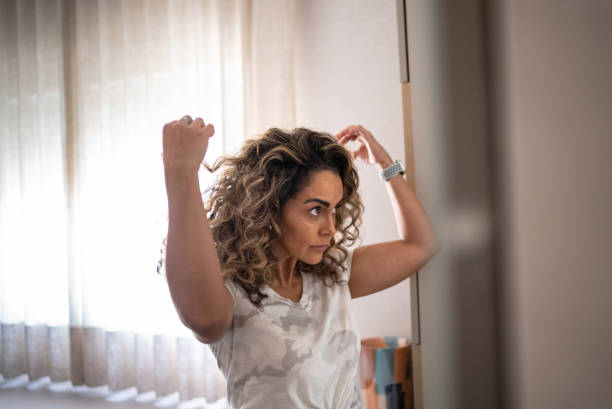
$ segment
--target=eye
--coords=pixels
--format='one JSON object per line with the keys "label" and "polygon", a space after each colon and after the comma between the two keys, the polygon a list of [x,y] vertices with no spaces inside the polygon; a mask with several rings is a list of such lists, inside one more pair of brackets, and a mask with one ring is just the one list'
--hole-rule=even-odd
{"label": "eye", "polygon": [[319,216],[321,212],[321,208],[322,207],[318,206],[310,210],[310,214],[314,216]]}

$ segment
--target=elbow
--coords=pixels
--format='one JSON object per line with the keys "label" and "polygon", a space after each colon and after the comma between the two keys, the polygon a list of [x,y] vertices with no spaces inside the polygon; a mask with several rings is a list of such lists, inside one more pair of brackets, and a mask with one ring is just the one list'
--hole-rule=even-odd
{"label": "elbow", "polygon": [[192,333],[198,341],[204,344],[208,344],[215,343],[222,339],[227,329],[222,326],[218,326],[214,327],[210,327],[197,329],[191,329]]}
{"label": "elbow", "polygon": [[[187,328],[191,330],[199,341],[207,344],[215,342],[221,339],[230,326],[233,319],[233,307],[231,303],[228,305],[224,305],[222,301],[213,308],[211,308],[204,318],[187,320],[184,321]],[[227,300],[225,301],[232,302]]]}
{"label": "elbow", "polygon": [[215,333],[218,328],[225,326],[231,316],[216,314],[217,315],[207,314],[206,319],[182,319],[184,325],[193,332],[201,334]]}
{"label": "elbow", "polygon": [[437,242],[433,242],[433,243],[424,244],[420,245],[421,251],[422,251],[423,261],[423,266],[433,259],[436,254],[440,251],[440,247],[438,243]]}
{"label": "elbow", "polygon": [[190,328],[197,340],[203,343],[207,344],[214,343],[218,341],[222,338],[229,328],[232,320],[230,314],[228,318],[222,319],[217,322],[208,324],[204,326],[194,326]]}
{"label": "elbow", "polygon": [[184,315],[185,314],[178,313],[179,317],[183,325],[187,328],[193,332],[201,332],[203,327],[204,328],[205,328],[209,326],[209,324],[204,324]]}
{"label": "elbow", "polygon": [[[193,331],[198,333],[202,332],[206,332],[207,329],[215,326],[215,322],[212,317],[208,314],[200,314],[196,315],[192,314],[186,314],[183,310],[183,314],[179,312],[180,319],[184,326]],[[206,319],[201,318],[204,316]]]}
{"label": "elbow", "polygon": [[425,242],[424,247],[431,256],[432,257],[434,256],[440,251],[441,247],[439,242],[432,231],[430,235],[430,239]]}
{"label": "elbow", "polygon": [[440,250],[440,246],[436,243],[436,244],[430,247],[429,246],[428,253],[427,262],[431,261]]}
{"label": "elbow", "polygon": [[423,247],[424,259],[423,265],[424,265],[430,262],[439,251],[439,247],[436,243],[436,245],[431,245]]}
{"label": "elbow", "polygon": [[441,250],[440,244],[436,240],[426,243],[420,242],[422,243],[417,243],[410,241],[404,241],[408,244],[413,247],[415,246],[422,250],[423,254],[427,255],[428,260],[432,258]]}

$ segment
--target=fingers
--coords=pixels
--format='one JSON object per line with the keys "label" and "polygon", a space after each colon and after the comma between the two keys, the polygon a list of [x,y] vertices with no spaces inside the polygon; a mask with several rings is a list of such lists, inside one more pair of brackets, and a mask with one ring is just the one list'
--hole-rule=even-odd
{"label": "fingers", "polygon": [[195,119],[189,126],[197,128],[201,128],[205,126],[203,119],[200,117],[199,117]]}
{"label": "fingers", "polygon": [[347,127],[343,129],[343,130],[336,134],[336,138],[341,138],[349,134],[350,129],[354,127],[354,125],[351,125]]}
{"label": "fingers", "polygon": [[214,128],[213,124],[208,123],[210,124],[206,125],[205,129],[210,137],[212,137],[213,136],[215,131]]}
{"label": "fingers", "polygon": [[198,129],[202,129],[203,130],[207,133],[209,137],[213,135],[214,133],[214,127],[212,123],[210,123],[206,125],[203,119],[199,117],[190,125]]}
{"label": "fingers", "polygon": [[173,132],[172,129],[177,130],[181,128],[192,128],[198,132],[204,134],[208,137],[212,137],[214,135],[215,131],[213,124],[205,124],[203,118],[199,117],[187,124],[187,120],[184,120],[185,116],[178,120],[171,121],[163,125],[163,134]]}
{"label": "fingers", "polygon": [[344,145],[350,142],[357,142],[361,144],[367,144],[368,142],[363,133],[347,133],[337,139],[338,143],[342,145]]}
{"label": "fingers", "polygon": [[345,128],[337,134],[336,133],[336,138],[338,141],[338,143],[343,144],[347,142],[348,141],[353,139],[352,135],[355,127],[354,125],[351,125]]}
{"label": "fingers", "polygon": [[360,132],[362,127],[359,125],[350,125],[344,129],[336,135],[337,138],[348,137],[352,137],[358,133]]}
{"label": "fingers", "polygon": [[347,141],[351,141],[359,138],[359,136],[363,136],[367,141],[373,137],[371,133],[361,125],[350,125],[335,135],[339,143],[344,143]]}
{"label": "fingers", "polygon": [[207,136],[212,136],[214,133],[214,128],[213,124],[209,123],[210,124],[205,124],[204,120],[200,117],[198,117],[190,124],[187,126],[193,127],[197,129],[204,130],[209,135]]}

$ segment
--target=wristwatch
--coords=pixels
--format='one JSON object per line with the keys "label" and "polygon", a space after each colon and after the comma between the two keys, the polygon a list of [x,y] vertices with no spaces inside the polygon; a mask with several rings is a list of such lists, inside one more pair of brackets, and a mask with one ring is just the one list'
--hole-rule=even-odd
{"label": "wristwatch", "polygon": [[386,168],[379,173],[379,176],[382,181],[385,182],[399,174],[403,175],[405,173],[405,169],[401,161],[397,160],[392,165]]}

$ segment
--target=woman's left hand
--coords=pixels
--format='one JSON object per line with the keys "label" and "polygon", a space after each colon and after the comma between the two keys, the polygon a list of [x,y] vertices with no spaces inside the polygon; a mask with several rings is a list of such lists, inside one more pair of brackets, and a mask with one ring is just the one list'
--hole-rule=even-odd
{"label": "woman's left hand", "polygon": [[360,125],[350,125],[335,135],[337,140],[342,146],[351,141],[356,141],[359,145],[356,151],[350,151],[354,159],[359,159],[366,163],[374,165],[380,170],[381,170],[393,164],[393,160],[389,154],[367,129]]}

